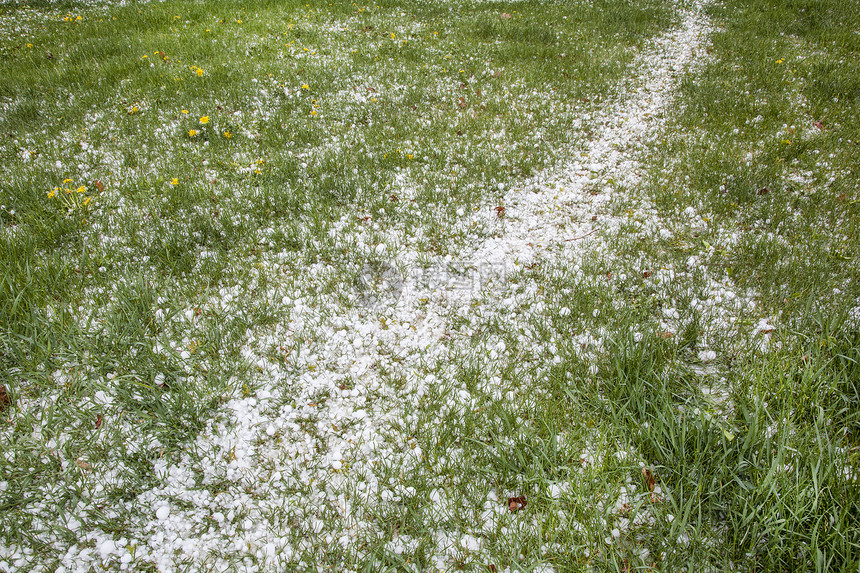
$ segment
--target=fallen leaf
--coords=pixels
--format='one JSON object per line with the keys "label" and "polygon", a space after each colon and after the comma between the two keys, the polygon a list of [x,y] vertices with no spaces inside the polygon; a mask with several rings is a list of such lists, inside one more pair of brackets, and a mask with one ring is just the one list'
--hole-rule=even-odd
{"label": "fallen leaf", "polygon": [[820,121],[815,121],[813,125],[821,131],[824,131],[825,127],[823,123]]}
{"label": "fallen leaf", "polygon": [[86,462],[83,461],[79,459],[76,460],[76,465],[80,468],[84,470],[88,470],[92,469],[92,466]]}
{"label": "fallen leaf", "polygon": [[105,188],[105,185],[99,180],[95,180],[93,184],[99,192],[103,192]]}
{"label": "fallen leaf", "polygon": [[505,210],[505,206],[498,206],[493,209],[496,211],[497,217],[498,218],[500,219],[504,217]]}
{"label": "fallen leaf", "polygon": [[647,486],[649,491],[653,492],[656,484],[656,478],[654,474],[650,469],[643,466],[641,470]]}
{"label": "fallen leaf", "polygon": [[516,497],[508,497],[508,507],[511,512],[516,512],[526,507],[527,503],[525,496],[520,496]]}
{"label": "fallen leaf", "polygon": [[759,196],[769,193],[770,189],[766,187],[762,187],[764,188],[759,189],[757,193]]}
{"label": "fallen leaf", "polygon": [[649,491],[650,491],[650,498],[652,503],[657,503],[661,501],[661,497],[657,494],[660,492],[655,492],[656,487],[656,476],[649,468],[643,467],[642,469],[642,473]]}
{"label": "fallen leaf", "polygon": [[643,271],[643,278],[649,278],[652,274],[652,272],[647,270],[645,271]]}
{"label": "fallen leaf", "polygon": [[500,14],[500,18],[503,19],[511,19],[512,17],[513,16],[509,13],[505,13],[507,12]]}
{"label": "fallen leaf", "polygon": [[673,339],[675,335],[673,333],[669,332],[664,332],[660,334],[661,337],[665,339]]}
{"label": "fallen leaf", "polygon": [[103,418],[101,414],[98,414],[96,419],[95,426],[96,429],[99,429],[102,424],[103,420]]}
{"label": "fallen leaf", "polygon": [[5,388],[1,383],[0,385],[0,411],[1,411],[8,407],[12,405],[12,400]]}

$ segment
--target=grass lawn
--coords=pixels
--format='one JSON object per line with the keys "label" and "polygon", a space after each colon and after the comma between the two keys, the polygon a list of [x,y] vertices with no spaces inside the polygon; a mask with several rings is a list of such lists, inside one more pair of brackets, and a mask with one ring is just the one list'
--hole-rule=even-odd
{"label": "grass lawn", "polygon": [[860,2],[833,0],[565,0],[191,1],[140,2],[19,0],[0,3],[0,392],[0,571],[736,571],[858,571],[860,558]]}

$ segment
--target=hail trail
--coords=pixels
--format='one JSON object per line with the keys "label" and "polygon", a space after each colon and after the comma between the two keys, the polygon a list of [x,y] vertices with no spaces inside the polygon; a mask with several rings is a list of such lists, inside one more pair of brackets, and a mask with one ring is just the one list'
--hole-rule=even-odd
{"label": "hail trail", "polygon": [[[263,387],[256,395],[230,400],[221,419],[211,422],[194,443],[194,455],[180,460],[154,462],[160,484],[129,503],[129,509],[147,513],[150,521],[140,524],[135,543],[117,544],[107,532],[92,532],[85,537],[97,547],[71,546],[62,563],[65,570],[82,572],[109,562],[148,561],[162,571],[186,569],[189,563],[222,571],[249,557],[260,570],[272,570],[311,556],[320,548],[336,546],[360,553],[363,541],[379,535],[373,516],[407,495],[395,477],[407,472],[428,471],[415,440],[400,428],[414,426],[424,397],[445,382],[449,360],[473,352],[468,336],[457,336],[451,318],[476,312],[492,315],[501,300],[512,301],[516,289],[497,277],[480,284],[495,292],[458,288],[456,280],[432,280],[412,274],[399,285],[390,304],[369,308],[360,304],[346,311],[338,296],[312,296],[300,288],[268,293],[272,301],[290,309],[290,320],[249,339],[244,355],[257,368]],[[458,258],[476,267],[515,269],[539,260],[576,261],[596,247],[602,236],[623,223],[607,214],[592,220],[611,199],[610,189],[634,188],[641,180],[637,152],[664,127],[664,114],[682,76],[702,50],[709,28],[699,7],[686,14],[681,27],[653,41],[653,48],[639,57],[634,67],[644,72],[619,86],[620,97],[586,120],[597,128],[589,143],[569,165],[533,178],[503,196],[504,217],[499,219],[492,203],[452,224],[468,238]],[[403,268],[414,268],[422,258],[402,231],[392,230],[374,248]],[[468,532],[439,532],[436,557],[441,567],[459,544],[470,551],[481,550],[480,529]],[[311,285],[337,273],[321,264],[309,267],[305,278]],[[472,397],[464,386],[451,395],[452,408],[467,407]],[[211,304],[227,311],[236,293],[228,292]],[[351,239],[370,248],[370,232],[359,229]],[[286,364],[267,356],[272,348],[288,353]],[[400,550],[414,549],[403,536]],[[476,226],[493,232],[474,235]],[[493,346],[489,352],[499,354],[505,349]],[[443,266],[451,260],[433,260]]]}

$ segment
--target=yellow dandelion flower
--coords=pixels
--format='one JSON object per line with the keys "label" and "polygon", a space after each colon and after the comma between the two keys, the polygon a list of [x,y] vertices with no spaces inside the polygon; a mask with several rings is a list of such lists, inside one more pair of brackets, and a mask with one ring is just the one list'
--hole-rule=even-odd
{"label": "yellow dandelion flower", "polygon": [[33,44],[31,43],[27,43],[27,47],[29,48],[33,48]]}
{"label": "yellow dandelion flower", "polygon": [[58,188],[55,188],[53,189],[47,193],[48,198],[52,198],[56,196]]}
{"label": "yellow dandelion flower", "polygon": [[316,116],[318,112],[314,109],[311,112],[311,116]]}
{"label": "yellow dandelion flower", "polygon": [[83,186],[78,187],[76,190],[77,193],[83,193],[86,191],[86,187],[82,185]]}
{"label": "yellow dandelion flower", "polygon": [[179,184],[178,178],[174,177],[172,179],[170,184],[174,186]]}
{"label": "yellow dandelion flower", "polygon": [[197,76],[203,76],[204,74],[204,70],[200,68],[197,68],[196,72],[195,72]]}
{"label": "yellow dandelion flower", "polygon": [[139,107],[137,106],[133,106],[128,112],[131,116],[131,114],[135,114],[140,111]]}
{"label": "yellow dandelion flower", "polygon": [[205,124],[204,125],[208,123],[210,118],[208,117],[210,116],[201,116],[199,120],[201,124]]}
{"label": "yellow dandelion flower", "polygon": [[191,137],[193,137],[197,135],[197,130],[191,129],[188,131],[188,135]]}
{"label": "yellow dandelion flower", "polygon": [[188,110],[184,109],[182,109],[181,112],[183,114],[188,114],[189,112]]}
{"label": "yellow dandelion flower", "polygon": [[228,139],[232,137],[232,134],[228,131],[224,131],[222,135],[226,138]]}
{"label": "yellow dandelion flower", "polygon": [[309,90],[310,89],[308,84],[304,83],[303,85],[302,83],[301,89],[305,90]]}
{"label": "yellow dandelion flower", "polygon": [[396,36],[394,32],[391,32],[390,36],[392,40],[394,40]]}
{"label": "yellow dandelion flower", "polygon": [[63,180],[63,184],[70,183],[73,181],[71,178],[68,178]]}
{"label": "yellow dandelion flower", "polygon": [[83,201],[83,205],[86,206],[91,202],[92,198],[91,195],[90,197],[86,197]]}
{"label": "yellow dandelion flower", "polygon": [[148,57],[147,53],[146,55],[145,53],[142,57],[142,59],[147,59]]}

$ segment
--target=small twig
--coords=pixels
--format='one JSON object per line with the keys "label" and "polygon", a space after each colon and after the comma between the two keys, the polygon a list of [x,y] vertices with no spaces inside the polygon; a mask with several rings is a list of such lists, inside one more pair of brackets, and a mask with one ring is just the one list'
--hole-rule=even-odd
{"label": "small twig", "polygon": [[599,227],[583,235],[565,240],[565,242],[568,242],[582,239],[599,231]]}

